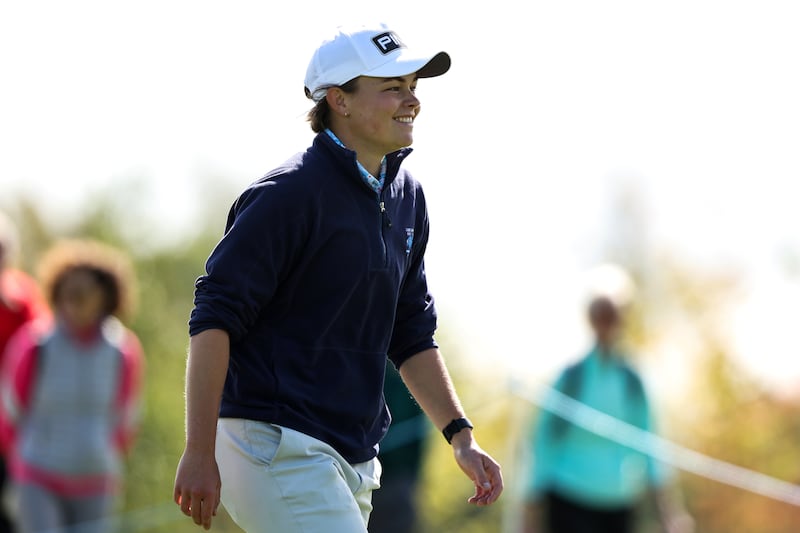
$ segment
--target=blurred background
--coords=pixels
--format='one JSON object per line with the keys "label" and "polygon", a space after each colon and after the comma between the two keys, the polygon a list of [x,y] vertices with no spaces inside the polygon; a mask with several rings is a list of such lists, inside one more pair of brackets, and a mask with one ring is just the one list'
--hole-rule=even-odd
{"label": "blurred background", "polygon": [[[91,236],[125,248],[135,260],[140,284],[140,311],[130,326],[141,338],[147,357],[145,419],[128,471],[125,504],[119,517],[129,531],[177,532],[194,530],[171,502],[173,477],[183,442],[183,376],[193,284],[221,233],[228,207],[242,188],[312,141],[301,87],[308,59],[324,32],[340,23],[384,19],[410,44],[446,50],[454,58],[451,72],[417,87],[423,110],[415,129],[415,153],[404,163],[424,185],[433,225],[426,265],[440,315],[439,339],[482,445],[503,463],[508,489],[499,505],[479,510],[463,503],[472,491],[449,456],[450,449],[431,427],[418,498],[425,532],[513,531],[520,427],[539,407],[529,396],[583,350],[590,337],[582,316],[586,273],[599,263],[614,262],[628,269],[636,279],[635,361],[655,399],[664,437],[689,450],[787,484],[784,499],[745,481],[736,486],[696,471],[678,470],[684,502],[702,532],[786,532],[796,530],[800,514],[792,487],[800,481],[800,343],[796,323],[800,308],[800,217],[796,207],[800,178],[800,72],[798,68],[800,8],[792,1],[557,2],[407,2],[386,7],[352,0],[336,3],[165,1],[35,1],[0,4],[0,209],[13,218],[23,235],[20,267],[31,272],[40,252],[60,237]],[[239,531],[222,515],[213,530]]]}

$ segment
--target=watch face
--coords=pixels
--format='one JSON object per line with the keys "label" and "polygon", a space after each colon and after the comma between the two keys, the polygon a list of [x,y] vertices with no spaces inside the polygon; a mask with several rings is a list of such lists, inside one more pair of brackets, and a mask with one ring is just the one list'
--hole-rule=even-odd
{"label": "watch face", "polygon": [[452,420],[443,430],[443,434],[449,444],[453,436],[461,430],[465,428],[473,429],[473,426],[469,420],[465,418],[461,418]]}

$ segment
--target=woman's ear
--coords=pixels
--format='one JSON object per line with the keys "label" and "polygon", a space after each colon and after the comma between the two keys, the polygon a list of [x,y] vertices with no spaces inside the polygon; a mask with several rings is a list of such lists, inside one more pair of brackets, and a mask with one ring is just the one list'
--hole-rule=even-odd
{"label": "woman's ear", "polygon": [[337,114],[345,117],[349,117],[350,113],[348,110],[348,105],[346,93],[337,87],[329,88],[326,94],[326,99],[331,111]]}

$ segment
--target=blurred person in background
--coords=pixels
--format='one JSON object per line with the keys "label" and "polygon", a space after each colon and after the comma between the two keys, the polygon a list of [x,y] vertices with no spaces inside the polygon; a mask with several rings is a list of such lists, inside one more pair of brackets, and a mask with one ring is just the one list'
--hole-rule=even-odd
{"label": "blurred person in background", "polygon": [[428,211],[421,185],[401,165],[411,151],[414,124],[421,107],[416,92],[418,80],[444,74],[451,65],[447,52],[415,53],[388,26],[378,24],[337,29],[317,47],[308,65],[304,92],[314,103],[307,117],[316,135],[311,146],[245,189],[232,206],[223,236],[206,262],[206,274],[196,280],[194,306],[189,322],[190,341],[186,377],[186,442],[177,470],[173,499],[194,523],[209,529],[221,499],[237,525],[249,532],[366,533],[373,491],[379,483],[378,445],[391,421],[382,394],[386,363],[395,365],[414,398],[452,446],[454,459],[475,489],[468,503],[482,506],[494,503],[504,488],[499,464],[478,445],[434,337],[437,326],[436,308],[428,288],[424,260],[429,231]]}
{"label": "blurred person in background", "polygon": [[18,506],[18,526],[21,533],[52,532],[108,533],[113,530],[113,515],[122,481],[123,457],[130,450],[138,427],[143,355],[138,337],[120,321],[132,311],[134,284],[133,271],[126,255],[116,249],[95,241],[69,240],[57,243],[42,258],[39,265],[40,284],[54,312],[51,322],[29,322],[17,332],[7,346],[2,377],[3,390],[2,407],[12,431],[4,436],[10,450],[9,467]]}
{"label": "blurred person in background", "polygon": [[372,509],[368,529],[370,533],[413,533],[419,530],[417,492],[426,449],[428,422],[419,406],[413,398],[393,365],[386,364],[384,395],[392,420],[388,432],[381,442],[378,455],[382,468],[379,489],[373,492]]}
{"label": "blurred person in background", "polygon": [[[36,281],[28,274],[14,266],[20,251],[19,235],[16,226],[8,216],[0,212],[0,369],[3,363],[3,356],[7,344],[16,331],[27,322],[38,319],[46,319],[49,315],[49,309]],[[0,450],[0,533],[8,533],[14,531],[12,515],[6,509],[6,449]],[[0,413],[0,434],[6,424]],[[0,398],[4,392],[0,387]]]}
{"label": "blurred person in background", "polygon": [[[639,512],[647,503],[652,504],[662,531],[672,533],[685,533],[693,530],[693,522],[670,491],[665,466],[644,454],[582,428],[542,408],[527,434],[528,457],[530,461],[525,472],[523,503],[523,533],[634,533]],[[553,385],[555,390],[601,412],[646,431],[653,431],[654,426],[649,398],[639,373],[631,365],[620,341],[626,311],[633,295],[633,284],[626,272],[612,265],[604,265],[598,286],[592,288],[586,311],[594,340],[593,347],[583,358],[563,370]]]}

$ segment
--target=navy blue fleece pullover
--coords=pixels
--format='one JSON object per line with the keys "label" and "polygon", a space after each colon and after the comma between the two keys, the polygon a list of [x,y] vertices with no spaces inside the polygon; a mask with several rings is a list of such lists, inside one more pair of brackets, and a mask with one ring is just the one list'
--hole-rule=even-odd
{"label": "navy blue fleece pullover", "polygon": [[428,237],[428,217],[422,188],[399,164],[412,150],[406,149],[387,155],[386,183],[380,197],[361,180],[354,152],[344,149],[323,133],[316,136],[313,145],[247,188],[236,200],[229,213],[225,234],[208,258],[206,272],[196,283],[194,306],[189,323],[190,336],[211,328],[226,330],[231,338],[231,356],[219,416],[259,420],[292,428],[329,443],[352,464],[373,458],[391,420],[381,394],[387,355],[397,367],[414,354],[435,346],[436,312],[427,285],[423,259]]}

